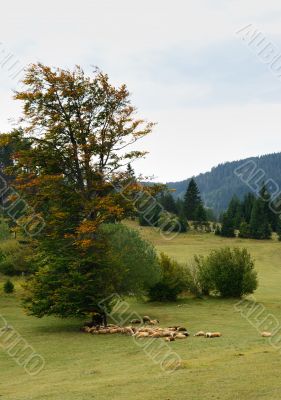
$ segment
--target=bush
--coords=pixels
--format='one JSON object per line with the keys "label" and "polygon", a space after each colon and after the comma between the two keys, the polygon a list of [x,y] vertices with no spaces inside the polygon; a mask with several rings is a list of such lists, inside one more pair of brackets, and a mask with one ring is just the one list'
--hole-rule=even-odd
{"label": "bush", "polygon": [[257,286],[257,274],[254,269],[254,262],[246,249],[235,248],[232,250],[229,248],[223,248],[221,249],[212,251],[210,255],[204,259],[201,259],[201,265],[203,272],[201,276],[202,281],[205,284],[209,291],[213,291],[223,297],[241,297],[253,293]]}
{"label": "bush", "polygon": [[209,273],[205,260],[203,256],[195,256],[193,261],[187,265],[186,270],[186,278],[188,289],[190,293],[197,297],[201,297],[204,295],[209,295],[210,290],[212,285],[210,280]]}
{"label": "bush", "polygon": [[7,280],[4,284],[3,288],[5,293],[9,294],[14,292],[14,284],[9,280]]}
{"label": "bush", "polygon": [[8,240],[2,243],[1,242],[0,255],[0,272],[8,276],[20,275],[23,272],[28,272],[29,268],[29,259],[33,250],[26,245],[21,245],[15,240]]}
{"label": "bush", "polygon": [[150,287],[158,281],[161,275],[156,252],[153,246],[144,240],[137,231],[129,228],[122,224],[104,224],[100,229],[100,233],[103,235],[108,247],[108,255],[109,261],[112,266],[112,274],[114,274],[116,283],[115,289],[120,294],[145,294]]}
{"label": "bush", "polygon": [[239,237],[242,238],[250,238],[251,236],[250,231],[250,227],[248,223],[244,222],[243,221],[240,225],[239,232]]}
{"label": "bush", "polygon": [[159,264],[161,269],[162,279],[149,289],[149,299],[152,301],[176,301],[179,294],[188,289],[185,270],[182,266],[163,253],[162,252],[159,258]]}

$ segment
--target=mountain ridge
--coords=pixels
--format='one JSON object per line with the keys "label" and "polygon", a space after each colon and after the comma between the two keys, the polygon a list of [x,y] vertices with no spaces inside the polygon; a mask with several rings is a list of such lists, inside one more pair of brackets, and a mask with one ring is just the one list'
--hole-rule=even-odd
{"label": "mountain ridge", "polygon": [[[281,188],[281,152],[277,152],[259,156],[249,157],[248,158],[235,161],[231,161],[219,164],[211,169],[211,170],[193,177],[195,179],[200,191],[204,202],[206,206],[211,208],[217,213],[224,211],[227,207],[231,198],[235,195],[241,199],[247,192],[254,191],[235,174],[235,170],[250,161],[254,161],[257,169],[263,170],[265,174],[263,181],[271,179]],[[166,183],[169,189],[175,189],[174,196],[182,198],[192,177],[191,177],[181,181],[171,182]]]}

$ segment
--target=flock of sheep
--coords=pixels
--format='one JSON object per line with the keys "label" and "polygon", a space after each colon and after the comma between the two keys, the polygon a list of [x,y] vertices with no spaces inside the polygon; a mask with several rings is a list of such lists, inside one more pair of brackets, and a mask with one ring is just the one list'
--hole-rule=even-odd
{"label": "flock of sheep", "polygon": [[[171,326],[166,328],[162,328],[156,325],[160,322],[157,319],[153,320],[148,316],[144,316],[142,320],[136,319],[130,321],[130,326],[123,327],[116,325],[112,324],[108,324],[107,326],[100,325],[86,324],[81,330],[84,332],[94,334],[113,334],[120,333],[124,334],[138,338],[162,338],[169,343],[178,339],[185,339],[190,335],[185,327],[179,326]],[[198,337],[213,338],[220,337],[222,336],[220,332],[208,332],[198,331],[194,336]]]}

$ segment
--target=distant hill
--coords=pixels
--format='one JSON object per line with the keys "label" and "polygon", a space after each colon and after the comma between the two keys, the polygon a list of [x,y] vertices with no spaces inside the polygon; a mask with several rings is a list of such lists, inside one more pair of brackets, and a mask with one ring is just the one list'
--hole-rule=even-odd
{"label": "distant hill", "polygon": [[[235,169],[242,165],[247,161],[253,160],[256,163],[257,167],[265,171],[265,176],[264,180],[272,179],[281,187],[281,152],[257,157],[252,157],[247,159],[221,164],[214,168],[209,172],[195,176],[195,179],[201,192],[205,205],[214,209],[215,213],[219,213],[226,209],[231,198],[235,195],[241,198],[250,191],[249,187],[238,178],[234,173]],[[177,197],[183,197],[189,182],[191,178],[183,181],[167,183],[168,187],[176,190],[174,194]]]}

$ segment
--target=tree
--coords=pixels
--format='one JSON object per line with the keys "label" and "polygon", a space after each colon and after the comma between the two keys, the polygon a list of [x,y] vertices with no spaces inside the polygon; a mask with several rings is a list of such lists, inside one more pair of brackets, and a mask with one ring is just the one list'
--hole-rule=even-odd
{"label": "tree", "polygon": [[[143,156],[144,152],[132,150],[132,145],[151,132],[153,125],[135,117],[135,108],[131,105],[128,91],[125,85],[117,88],[111,85],[107,75],[97,70],[88,78],[80,67],[76,67],[73,71],[51,68],[39,63],[30,66],[23,81],[25,88],[21,91],[16,93],[15,98],[23,102],[24,135],[30,147],[14,154],[13,173],[16,177],[15,184],[17,188],[45,221],[45,230],[36,236],[38,246],[34,262],[38,271],[26,286],[26,306],[35,315],[40,316],[54,314],[62,316],[83,315],[87,312],[96,311],[99,300],[112,292],[111,269],[106,257],[107,251],[97,232],[102,223],[114,220],[120,220],[126,213],[126,208],[132,208],[131,199],[125,193],[140,190],[142,186],[135,182],[124,187],[127,177],[122,168],[130,162]],[[36,302],[38,295],[46,298],[38,307]]]}
{"label": "tree", "polygon": [[264,199],[265,194],[264,193],[264,188],[261,189],[261,194],[255,201],[252,211],[249,229],[251,238],[258,239],[270,239],[272,234],[272,233],[269,221],[268,204]]}
{"label": "tree", "polygon": [[164,209],[168,212],[175,214],[177,214],[178,210],[177,209],[176,203],[171,193],[167,192],[162,192],[159,198],[159,200]]}
{"label": "tree", "polygon": [[227,212],[229,217],[230,218],[234,221],[233,222],[235,229],[239,229],[240,223],[241,225],[242,215],[241,204],[237,196],[234,196],[231,200],[229,204]]}
{"label": "tree", "polygon": [[184,198],[184,207],[186,218],[189,220],[195,221],[196,219],[196,212],[198,208],[202,203],[199,190],[196,183],[194,179],[192,178],[189,184],[186,192]]}
{"label": "tree", "polygon": [[206,211],[202,203],[200,203],[197,207],[197,208],[195,212],[195,219],[197,223],[201,226],[205,223],[207,222],[207,216]]}
{"label": "tree", "polygon": [[25,286],[26,291],[24,299],[25,305],[30,314],[38,317],[54,314],[61,317],[74,316],[78,317],[101,311],[100,305],[110,308],[112,299],[110,295],[117,293],[119,296],[131,294],[140,295],[145,294],[150,287],[160,279],[160,270],[156,252],[152,245],[142,239],[138,233],[120,224],[104,224],[98,230],[96,242],[95,260],[89,255],[74,262],[72,254],[66,254],[69,250],[63,251],[61,256],[57,255],[52,259],[50,253],[40,258],[43,265],[36,274],[32,275]]}
{"label": "tree", "polygon": [[245,222],[249,224],[250,222],[252,211],[255,201],[255,197],[252,193],[248,193],[244,198],[241,205],[242,211],[242,216],[245,221]]}
{"label": "tree", "polygon": [[235,237],[235,228],[233,219],[229,213],[227,212],[223,215],[222,219],[221,234],[221,236],[228,237]]}

